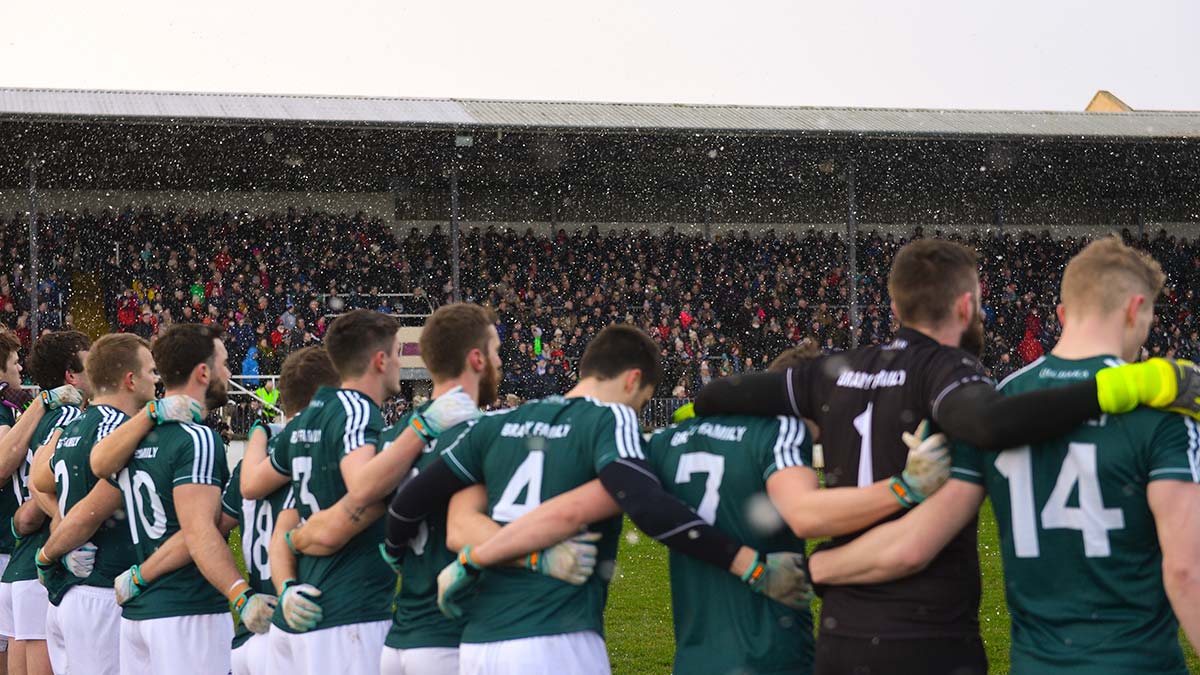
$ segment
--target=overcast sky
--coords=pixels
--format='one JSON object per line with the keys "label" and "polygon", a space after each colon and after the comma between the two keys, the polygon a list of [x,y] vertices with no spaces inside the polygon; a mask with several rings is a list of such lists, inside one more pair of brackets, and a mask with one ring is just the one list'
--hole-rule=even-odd
{"label": "overcast sky", "polygon": [[0,86],[552,100],[893,107],[1081,110],[1097,89],[1109,89],[1136,109],[1200,109],[1200,3],[1195,0],[877,0],[769,1],[547,0],[524,2],[430,0],[407,2],[216,0],[174,2],[167,0],[31,2],[8,0],[0,4]]}

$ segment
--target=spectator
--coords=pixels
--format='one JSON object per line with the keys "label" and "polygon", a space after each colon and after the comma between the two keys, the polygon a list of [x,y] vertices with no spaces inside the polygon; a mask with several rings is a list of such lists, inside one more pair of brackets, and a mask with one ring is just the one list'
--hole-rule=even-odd
{"label": "spectator", "polygon": [[251,346],[241,364],[241,373],[243,377],[242,384],[248,388],[257,388],[259,384],[260,369],[258,360],[259,348]]}

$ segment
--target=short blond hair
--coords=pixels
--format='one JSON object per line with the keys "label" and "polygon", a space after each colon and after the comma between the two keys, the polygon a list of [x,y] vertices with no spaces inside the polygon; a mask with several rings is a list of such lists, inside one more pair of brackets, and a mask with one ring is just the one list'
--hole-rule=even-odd
{"label": "short blond hair", "polygon": [[1165,276],[1159,263],[1146,253],[1127,246],[1118,237],[1106,237],[1090,244],[1068,262],[1064,272],[1061,287],[1061,300],[1065,311],[1070,314],[1096,312],[1106,314],[1119,310],[1130,295],[1141,294],[1154,301],[1162,291],[1165,283]]}
{"label": "short blond hair", "polygon": [[92,385],[98,394],[111,394],[119,391],[127,373],[138,373],[141,367],[139,356],[141,348],[151,349],[149,343],[141,337],[131,333],[116,333],[102,336],[91,346],[86,363],[86,370]]}

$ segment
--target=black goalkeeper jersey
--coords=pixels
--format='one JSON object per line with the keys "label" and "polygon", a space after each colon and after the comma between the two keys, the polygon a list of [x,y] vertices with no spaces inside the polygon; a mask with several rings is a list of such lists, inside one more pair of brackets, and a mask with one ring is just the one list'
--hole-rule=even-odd
{"label": "black goalkeeper jersey", "polygon": [[[908,451],[901,433],[914,430],[923,419],[934,420],[939,405],[947,394],[966,383],[990,382],[978,360],[963,350],[942,345],[915,330],[901,329],[892,343],[816,358],[788,371],[787,399],[795,414],[814,420],[820,426],[827,487],[863,487],[903,471]],[[976,524],[974,520],[947,545],[925,570],[912,576],[883,584],[856,586],[832,586],[826,591],[821,616],[821,631],[849,637],[922,638],[977,634],[980,585]],[[834,538],[834,544],[845,544],[859,534]]]}

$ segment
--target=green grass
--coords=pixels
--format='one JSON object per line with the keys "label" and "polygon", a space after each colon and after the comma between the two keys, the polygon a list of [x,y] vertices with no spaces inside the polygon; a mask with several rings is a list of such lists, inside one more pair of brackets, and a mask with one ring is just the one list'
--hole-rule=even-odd
{"label": "green grass", "polygon": [[[626,537],[621,546],[616,574],[611,585],[606,620],[607,641],[614,675],[653,675],[670,673],[674,646],[671,618],[666,548],[654,541],[640,535],[626,522]],[[980,516],[980,559],[982,574],[982,595],[980,613],[981,630],[992,673],[1007,673],[1009,669],[1008,645],[1010,621],[1005,602],[1001,557],[997,531],[989,503],[985,504]],[[1181,635],[1190,672],[1200,673],[1200,660]],[[819,616],[819,600],[813,614]]]}

